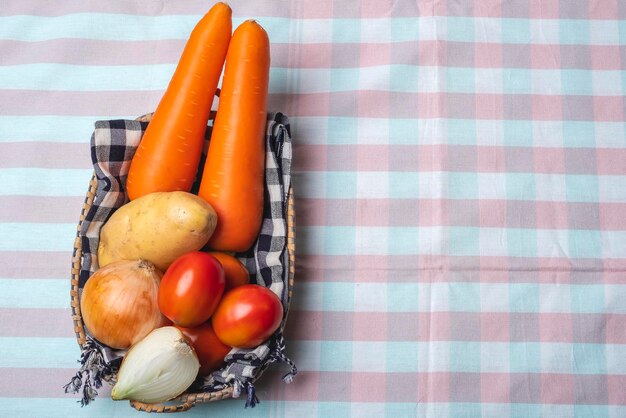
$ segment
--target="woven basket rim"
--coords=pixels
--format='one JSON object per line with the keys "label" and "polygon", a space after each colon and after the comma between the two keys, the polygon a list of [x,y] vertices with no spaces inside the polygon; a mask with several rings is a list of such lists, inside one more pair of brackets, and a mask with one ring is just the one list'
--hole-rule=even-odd
{"label": "woven basket rim", "polygon": [[[80,233],[87,214],[93,204],[96,194],[98,182],[94,171],[91,178],[87,192],[82,206],[72,253],[71,284],[70,290],[72,319],[78,345],[82,347],[86,341],[86,333],[81,311],[79,295],[79,283],[82,260],[82,245]],[[151,412],[182,412],[187,410],[199,403],[206,403],[232,397],[234,387],[228,386],[222,390],[211,392],[184,393],[172,401],[179,403],[173,405],[151,404],[134,401],[130,401],[131,406],[140,411]],[[291,184],[288,191],[287,210],[287,240],[286,244],[289,260],[287,317],[289,311],[289,307],[292,297],[295,273],[295,209],[293,187]],[[140,121],[148,121],[152,114],[148,114],[136,119]],[[104,379],[110,383],[113,376],[109,376]],[[286,323],[286,317],[282,325],[281,331]]]}

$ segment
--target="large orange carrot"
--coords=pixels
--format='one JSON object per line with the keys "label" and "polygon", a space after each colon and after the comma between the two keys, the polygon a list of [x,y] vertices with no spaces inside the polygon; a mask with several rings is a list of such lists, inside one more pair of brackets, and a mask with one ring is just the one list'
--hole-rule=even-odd
{"label": "large orange carrot", "polygon": [[232,32],[231,11],[230,7],[223,3],[216,3],[198,23],[192,31],[172,78],[159,104],[132,160],[127,180],[128,197],[132,200],[152,192],[163,191],[190,191],[197,172],[202,151],[205,132],[214,96],[222,70]]}
{"label": "large orange carrot", "polygon": [[249,20],[244,22],[235,30],[228,49],[219,105],[214,123],[206,161],[198,194],[214,207],[218,216],[217,227],[208,244],[213,249],[223,251],[244,251],[252,245],[259,233],[263,213],[265,132],[270,56],[269,39],[264,29],[257,22]]}

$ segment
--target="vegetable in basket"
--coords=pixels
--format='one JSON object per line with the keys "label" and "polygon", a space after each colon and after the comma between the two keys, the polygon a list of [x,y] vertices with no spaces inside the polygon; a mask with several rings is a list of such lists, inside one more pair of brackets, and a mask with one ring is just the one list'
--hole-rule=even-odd
{"label": "vegetable in basket", "polygon": [[193,348],[180,330],[172,326],[166,326],[153,331],[138,343],[132,346],[124,358],[117,375],[117,382],[112,390],[112,400],[119,400],[128,399],[151,403],[164,402],[176,397],[185,391],[193,382],[197,376],[200,365],[198,358]]}
{"label": "vegetable in basket", "polygon": [[164,274],[158,292],[158,304],[162,313],[176,324],[185,327],[195,327],[207,321],[215,310],[223,294],[225,285],[224,271],[222,266],[216,258],[204,252],[195,251],[183,255],[175,260]]}
{"label": "vegetable in basket", "polygon": [[[198,374],[206,375],[223,366],[225,358],[232,347],[220,339],[213,327],[218,326],[224,341],[231,339],[240,347],[259,347],[260,357],[251,359],[242,371],[235,357],[221,373],[214,374],[215,380],[186,397],[177,399],[178,405],[152,405],[130,402],[138,410],[164,412],[185,411],[196,403],[238,396],[243,389],[248,393],[246,407],[256,405],[254,382],[269,363],[281,360],[291,365],[292,371],[283,380],[290,381],[297,371],[294,364],[285,356],[283,336],[277,332],[275,340],[267,340],[279,327],[284,314],[281,300],[270,290],[258,285],[248,285],[250,275],[242,263],[225,252],[247,251],[259,235],[263,213],[264,189],[268,191],[268,203],[284,203],[289,185],[290,147],[282,155],[272,146],[270,152],[278,155],[278,170],[285,170],[277,183],[286,187],[265,187],[265,138],[267,89],[269,76],[269,41],[265,32],[256,22],[247,21],[238,28],[228,49],[229,56],[217,119],[214,128],[208,169],[200,174],[197,165],[207,121],[202,110],[209,114],[217,83],[186,72],[203,60],[215,63],[216,59],[203,53],[207,47],[190,39],[165,96],[154,114],[133,161],[127,183],[130,202],[117,209],[102,228],[97,259],[90,248],[84,255],[79,251],[75,252],[72,280],[72,304],[79,342],[82,346],[81,368],[65,387],[66,392],[76,393],[82,388],[84,406],[93,400],[102,381],[117,382],[112,392],[113,400],[128,399],[154,404],[174,399],[190,387]],[[224,227],[219,238],[210,245],[224,270],[227,288],[232,289],[218,298],[223,312],[194,327],[168,326],[167,318],[159,312],[162,324],[138,342],[135,337],[118,370],[119,352],[112,351],[92,339],[97,337],[85,319],[84,305],[75,303],[82,277],[100,263],[101,270],[126,261],[154,264],[164,272],[181,255],[200,250],[207,244],[218,223]],[[255,272],[277,277],[274,272],[280,272],[282,283],[273,280],[272,287],[289,291],[294,272],[280,258],[260,257],[256,249],[245,256],[256,263]],[[227,5],[217,4],[194,30],[193,39],[200,30],[219,31],[230,40],[231,12]],[[269,221],[286,223],[286,227],[263,233],[274,243],[288,240],[293,231],[293,217],[275,211],[272,204],[272,212],[265,215]],[[279,149],[289,141],[287,118],[280,113],[269,122],[268,140]],[[87,200],[84,207],[97,209],[90,221],[108,216],[110,208],[100,207]],[[198,174],[202,175],[201,197],[187,193]],[[184,102],[192,96],[199,97],[198,83],[208,95],[209,102]],[[216,211],[208,201],[215,198],[223,218],[218,220]],[[209,24],[214,13],[229,21]],[[289,260],[293,263],[293,246],[287,246]],[[185,58],[188,50],[194,49],[198,56]],[[99,181],[98,195],[108,192]],[[108,156],[93,163],[110,163]],[[98,317],[107,321],[110,315],[102,312]],[[141,291],[127,291],[126,295],[140,295]],[[242,296],[235,300],[227,296],[238,293]],[[189,120],[185,121],[182,113],[188,110]],[[183,129],[184,135],[176,135],[176,129]],[[289,195],[289,209],[293,204],[293,197]],[[240,308],[251,309],[248,316]],[[93,275],[86,285],[95,283]],[[115,344],[101,341],[113,348]]]}
{"label": "vegetable in basket", "polygon": [[249,20],[244,22],[235,30],[228,48],[219,105],[213,126],[209,147],[198,194],[215,208],[219,221],[215,231],[208,245],[214,250],[240,252],[249,249],[258,236],[262,220],[264,193],[265,130],[270,58],[269,36],[257,22]]}
{"label": "vegetable in basket", "polygon": [[195,350],[200,362],[199,376],[206,376],[218,369],[224,364],[225,358],[230,351],[232,347],[226,345],[220,341],[213,330],[210,321],[208,321],[199,326],[191,328],[186,328],[177,326],[187,338]]}
{"label": "vegetable in basket", "polygon": [[204,137],[214,97],[222,70],[232,32],[231,11],[229,6],[223,3],[216,3],[198,23],[192,31],[172,78],[155,112],[132,160],[126,184],[129,198],[133,200],[152,192],[178,191],[190,191],[196,177],[204,143]]}
{"label": "vegetable in basket", "polygon": [[212,207],[202,199],[190,193],[179,191],[173,192],[155,192],[129,202],[116,210],[101,229],[98,253],[98,262],[101,267],[118,260],[146,259],[156,265],[161,271],[165,271],[174,260],[183,254],[201,249],[207,242],[215,228],[217,217]]}
{"label": "vegetable in basket", "polygon": [[137,342],[153,330],[169,323],[159,310],[157,303],[157,294],[162,274],[150,263],[146,261],[134,260],[136,261],[119,261],[108,265],[96,271],[90,278],[83,289],[81,297],[81,309],[84,322],[91,335],[101,342],[115,349],[125,349]]}
{"label": "vegetable in basket", "polygon": [[217,259],[223,267],[225,274],[226,283],[224,291],[229,291],[235,287],[249,283],[249,273],[244,265],[235,257],[229,254],[220,252],[212,252],[208,252]]}
{"label": "vegetable in basket", "polygon": [[211,319],[213,328],[219,339],[226,345],[241,348],[254,348],[269,338],[279,328],[283,315],[283,309],[280,299],[268,288],[255,284],[249,284],[236,287],[224,295]]}

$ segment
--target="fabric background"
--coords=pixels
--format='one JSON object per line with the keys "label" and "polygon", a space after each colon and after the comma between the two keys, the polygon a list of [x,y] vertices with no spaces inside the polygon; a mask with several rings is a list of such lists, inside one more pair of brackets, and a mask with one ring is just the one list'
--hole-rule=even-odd
{"label": "fabric background", "polygon": [[[252,417],[541,417],[625,417],[626,411],[626,135],[624,93],[626,89],[626,3],[615,0],[510,1],[506,0],[248,1],[231,1],[235,23],[254,17],[266,28],[273,44],[269,110],[289,114],[294,150],[293,173],[297,218],[296,285],[286,332],[287,354],[298,364],[299,374],[289,386],[280,380],[285,369],[271,367],[256,386],[261,403],[244,413]],[[212,1],[158,1],[0,0],[0,412],[13,417],[141,417],[124,402],[114,403],[105,396],[83,409],[61,389],[76,369],[79,350],[73,336],[69,292],[71,250],[81,206],[91,174],[89,142],[95,120],[131,118],[153,111],[169,80],[190,30]],[[240,417],[244,412],[241,399],[194,407],[186,416]]]}

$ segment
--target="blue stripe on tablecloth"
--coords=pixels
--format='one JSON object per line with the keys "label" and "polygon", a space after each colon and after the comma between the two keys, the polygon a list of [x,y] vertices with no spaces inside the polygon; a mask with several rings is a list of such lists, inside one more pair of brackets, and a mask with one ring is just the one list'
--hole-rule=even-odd
{"label": "blue stripe on tablecloth", "polygon": [[[25,116],[14,116],[0,115],[0,142],[10,142],[49,141],[73,143],[84,143],[87,150],[89,146],[89,141],[94,128],[95,121],[107,118],[103,115],[83,116],[49,115]],[[137,116],[128,116],[127,118],[133,118]]]}
{"label": "blue stripe on tablecloth", "polygon": [[[0,195],[19,195],[42,196],[75,196],[80,195],[85,196],[93,170],[89,169],[54,169],[32,168],[4,168],[0,170]],[[8,244],[4,241],[0,246],[5,246]]]}
{"label": "blue stripe on tablecloth", "polygon": [[[355,291],[355,282],[300,283],[301,292],[294,293],[294,308],[301,311],[352,312],[460,312],[483,312],[578,313],[602,314],[608,309],[613,313],[626,313],[626,306],[618,302],[626,299],[626,286],[616,285],[589,284],[579,285],[520,283],[477,283],[455,282],[427,283],[371,283],[359,281]],[[65,293],[69,286],[66,279],[48,278],[44,279],[26,278],[12,279],[0,277],[0,308],[66,308],[69,304],[69,294]],[[385,295],[394,301],[391,305],[380,295]],[[508,299],[525,302],[509,305]],[[611,295],[608,299],[603,296],[603,289]],[[450,299],[449,303],[441,302]]]}
{"label": "blue stripe on tablecloth", "polygon": [[[302,282],[298,285],[301,291],[294,293],[294,308],[304,311],[368,312],[378,312],[382,314],[386,312],[485,312],[604,313],[608,310],[612,313],[626,313],[626,304],[620,304],[619,300],[626,300],[626,286],[597,283],[598,284],[520,283],[475,283],[470,282],[378,283],[359,282],[357,276],[354,282]],[[611,298],[602,297],[604,289]],[[393,300],[392,304],[387,304],[387,298]],[[508,274],[503,272],[503,279]],[[419,280],[417,272],[415,281]]]}
{"label": "blue stripe on tablecloth", "polygon": [[[252,411],[245,411],[246,415],[261,416],[271,416],[279,408],[286,413],[277,416],[317,416],[321,408],[336,412],[332,417],[341,418],[349,417],[384,416],[385,411],[391,417],[436,416],[447,416],[452,406],[455,411],[466,415],[480,406],[485,413],[493,412],[498,416],[522,416],[526,418],[555,417],[572,417],[573,409],[571,405],[548,404],[544,405],[523,403],[507,404],[456,402],[447,403],[401,402],[382,403],[378,402],[341,402],[296,400],[298,401],[282,401],[264,400]],[[0,398],[0,408],[11,411],[21,418],[67,418],[69,410],[73,417],[110,418],[112,411],[117,416],[145,418],[146,413],[137,411],[129,407],[127,402],[117,402],[107,398],[98,399],[87,408],[81,408],[73,398]],[[184,413],[186,417],[205,417],[213,414],[222,418],[240,418],[244,412],[239,401],[220,401],[197,406]],[[614,405],[590,405],[582,404],[578,406],[585,417],[626,417],[626,407]],[[336,413],[345,410],[344,414]]]}
{"label": "blue stripe on tablecloth", "polygon": [[[76,235],[76,224],[58,223],[12,223],[6,222],[0,224],[0,236],[2,236],[0,243],[0,251],[32,251],[35,258],[37,251],[71,251],[73,246]],[[80,208],[77,208],[77,219],[80,213]]]}
{"label": "blue stripe on tablecloth", "polygon": [[[509,373],[545,373],[591,375],[607,374],[606,352],[611,351],[611,374],[626,375],[626,346],[622,344],[519,342],[432,341],[428,342],[403,342],[391,341],[383,342],[292,340],[289,345],[300,371],[308,372],[405,373]],[[75,338],[44,337],[0,337],[0,368],[73,368],[78,347]],[[371,358],[387,359],[376,364],[371,363]],[[325,357],[323,363],[318,360],[326,353],[334,353]],[[549,362],[541,359],[559,359],[559,362]],[[589,359],[583,364],[578,363],[581,358]]]}
{"label": "blue stripe on tablecloth", "polygon": [[[411,86],[403,84],[391,84],[388,89],[392,92],[411,93],[423,93],[444,92],[449,93],[589,95],[614,95],[620,93],[616,86],[624,75],[624,71],[612,70],[598,70],[593,72],[593,83],[589,70],[571,69],[529,69],[523,68],[483,69],[452,67],[446,68],[447,82],[443,87],[435,75],[441,68],[433,66],[423,66],[420,70],[422,81]],[[0,89],[63,90],[71,91],[152,90],[161,90],[166,88],[176,67],[176,63],[167,63],[144,65],[79,65],[55,63],[31,63],[0,67]],[[303,68],[299,69],[271,67],[269,93],[291,93],[293,88],[285,82],[289,76],[308,80],[306,85],[298,89],[298,93],[326,93],[332,86],[332,91],[375,90],[380,88],[380,78],[392,72],[405,73],[412,70],[416,66],[401,64],[389,64],[364,67],[338,68]],[[509,80],[509,88],[504,88],[499,78]],[[530,83],[531,74],[536,81]]]}
{"label": "blue stripe on tablecloth", "polygon": [[626,245],[626,231],[614,231],[515,228],[460,226],[425,226],[421,227],[407,226],[390,227],[368,226],[301,226],[302,234],[296,238],[301,253],[323,255],[440,255],[480,257],[478,256],[549,257],[559,254],[575,259],[604,257],[618,259],[624,257],[623,250]]}
{"label": "blue stripe on tablecloth", "polygon": [[[332,42],[336,43],[357,42],[400,42],[418,39],[426,40],[435,35],[444,40],[466,40],[468,35],[478,42],[494,40],[489,34],[489,29],[501,28],[501,40],[506,43],[519,44],[535,43],[562,44],[618,44],[620,40],[610,35],[599,39],[589,39],[583,29],[588,28],[583,21],[576,19],[533,19],[448,16],[443,19],[447,21],[448,31],[428,31],[419,27],[434,26],[440,20],[426,17],[397,17],[393,19],[394,24],[403,26],[406,30],[395,34],[391,40],[390,21],[386,19],[368,18],[303,19],[298,21],[303,28],[302,42]],[[200,15],[154,16],[100,13],[74,13],[52,17],[17,15],[0,17],[0,38],[25,41],[38,41],[64,37],[113,40],[141,40],[186,39]],[[267,30],[272,42],[286,42],[293,41],[290,24],[293,19],[278,17],[251,17],[239,16],[233,19],[233,28],[247,18],[256,18]],[[530,32],[528,28],[531,24],[549,29],[542,33]],[[625,21],[606,20],[607,24],[625,26]]]}
{"label": "blue stripe on tablecloth", "polygon": [[[69,289],[68,279],[32,279],[26,278],[14,279],[0,278],[0,308],[37,308],[41,309],[52,308],[67,308],[70,306]],[[33,257],[38,256],[33,253]]]}

